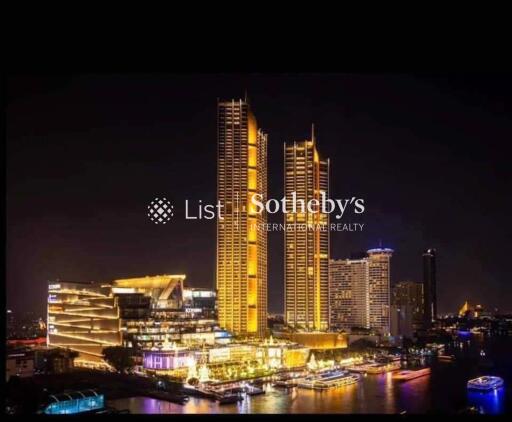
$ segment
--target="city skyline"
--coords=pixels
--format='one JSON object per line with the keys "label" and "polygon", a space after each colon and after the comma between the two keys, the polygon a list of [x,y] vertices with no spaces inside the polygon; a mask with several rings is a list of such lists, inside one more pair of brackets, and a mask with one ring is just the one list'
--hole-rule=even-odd
{"label": "city skyline", "polygon": [[[102,122],[90,135],[84,122],[61,119],[62,127],[57,126],[57,117],[64,116],[62,99],[74,95],[89,101],[70,103],[72,108],[90,108],[88,116],[98,105],[100,80],[76,78],[74,88],[53,88],[41,94],[32,106],[24,104],[22,94],[9,103],[8,114],[14,118],[8,128],[7,252],[7,305],[19,310],[23,301],[35,308],[44,303],[46,282],[50,279],[105,280],[140,275],[166,273],[185,273],[195,286],[214,286],[212,250],[215,234],[214,224],[202,221],[188,226],[185,231],[175,227],[157,232],[140,212],[155,195],[171,193],[177,202],[187,194],[196,199],[211,198],[215,188],[211,182],[212,168],[206,159],[215,149],[215,130],[211,131],[211,115],[215,105],[206,101],[206,94],[201,94],[201,109],[184,105],[183,121],[172,118],[166,123],[155,125],[135,102],[126,107],[118,103],[117,118],[138,111],[142,116],[144,142],[133,137],[124,142],[121,134],[130,128],[137,128],[137,119],[131,124],[122,120],[118,131],[110,129],[117,113],[100,108],[91,117]],[[393,192],[410,193],[408,188],[391,173],[394,184],[378,182],[371,189],[370,184],[382,169],[389,169],[385,161],[377,168],[366,165],[363,173],[354,173],[356,165],[362,163],[375,164],[375,155],[358,156],[359,149],[343,128],[337,132],[334,120],[316,115],[319,107],[310,107],[309,116],[299,115],[294,125],[289,125],[290,115],[271,117],[272,102],[257,90],[248,90],[263,127],[269,127],[269,196],[278,198],[282,185],[278,163],[283,158],[277,152],[282,142],[302,138],[312,120],[316,123],[322,150],[333,160],[333,196],[352,192],[368,198],[368,212],[363,219],[369,229],[360,235],[336,235],[331,252],[332,258],[347,258],[351,252],[375,247],[380,239],[388,246],[396,250],[393,260],[392,283],[406,278],[421,281],[421,252],[430,247],[437,249],[440,258],[437,281],[440,313],[447,313],[448,304],[479,300],[487,306],[503,306],[507,302],[497,292],[507,289],[504,268],[500,269],[498,259],[506,231],[490,234],[498,241],[488,244],[497,253],[490,258],[473,243],[461,246],[468,258],[455,248],[466,238],[461,225],[448,215],[448,223],[439,219],[440,214],[423,224],[417,223],[435,209],[426,200],[411,204],[410,210]],[[270,264],[269,290],[276,293],[269,296],[269,311],[279,311],[282,294],[282,262],[276,257]],[[157,132],[162,128],[183,133],[188,140],[194,129],[199,133],[194,145],[204,145],[204,151],[183,151],[183,145],[165,141]],[[510,198],[483,191],[481,196],[491,198],[486,214],[492,213],[499,220],[506,207],[493,206]],[[57,111],[45,111],[51,118],[49,130],[39,120],[42,104],[54,104]],[[191,183],[187,187],[180,187],[160,176],[178,175],[182,172]],[[268,235],[271,251],[282,250],[282,232]],[[345,124],[361,128],[361,121],[346,111],[352,104],[344,103]],[[406,147],[401,159],[410,158],[418,166],[423,159],[434,168],[435,160],[427,154],[414,161]],[[18,286],[26,288],[31,285],[36,296],[22,297],[16,292]],[[385,129],[371,144],[375,149],[391,133]],[[335,154],[336,139],[344,132],[342,147],[347,154]],[[461,215],[464,223],[473,214],[479,215],[479,206],[474,206]],[[34,131],[28,134],[21,123],[28,119],[36,123]],[[495,173],[480,172],[480,176],[495,178],[505,169],[495,165]],[[190,166],[195,161],[200,176],[185,170],[180,162]],[[140,94],[113,87],[113,91],[137,98]],[[106,146],[104,138],[112,130],[114,141]],[[158,103],[162,110],[156,119],[162,119],[168,104]],[[75,146],[82,152],[78,158],[70,155]],[[206,128],[190,127],[199,122],[209,122]],[[141,164],[152,167],[144,176],[141,171]],[[174,102],[180,103],[184,90],[176,94]],[[427,178],[428,183],[441,176],[434,173]],[[307,107],[307,96],[296,108]],[[151,145],[164,157],[155,158]],[[454,192],[440,186],[444,196]],[[465,286],[461,294],[458,287],[463,278]],[[158,100],[148,107],[155,113]],[[379,86],[378,81],[370,78],[370,85]],[[32,113],[19,113],[27,106]],[[400,138],[402,149],[407,136]],[[281,100],[278,107],[291,103]],[[361,143],[362,132],[355,137]],[[195,262],[206,263],[197,268]],[[440,149],[431,143],[437,154]],[[160,252],[164,244],[168,251]],[[348,83],[343,88],[350,91]],[[410,78],[406,84],[414,84]]]}

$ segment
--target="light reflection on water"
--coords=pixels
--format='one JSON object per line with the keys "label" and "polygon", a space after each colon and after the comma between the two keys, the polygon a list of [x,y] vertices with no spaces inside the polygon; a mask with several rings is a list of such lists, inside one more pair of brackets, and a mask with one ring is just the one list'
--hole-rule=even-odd
{"label": "light reflection on water", "polygon": [[396,413],[405,410],[409,413],[422,413],[426,411],[428,403],[425,392],[428,388],[429,382],[429,376],[424,377],[404,383],[397,383],[391,379],[391,373],[377,375],[369,375],[363,378],[359,383],[321,391],[294,388],[290,390],[272,388],[271,384],[265,386],[266,394],[246,397],[243,401],[236,404],[221,405],[210,400],[191,397],[185,405],[176,404],[145,397],[137,397],[110,401],[109,405],[121,409],[128,409],[133,413],[262,413]]}
{"label": "light reflection on water", "polygon": [[482,392],[472,391],[468,392],[468,403],[472,406],[476,407],[481,413],[490,414],[500,414],[504,412],[504,406],[505,400],[504,395],[505,395],[503,387],[498,389],[487,392]]}
{"label": "light reflection on water", "polygon": [[[238,404],[222,405],[205,399],[191,398],[184,406],[145,397],[139,397],[109,401],[109,405],[119,409],[128,409],[133,413],[399,413],[405,411],[409,413],[425,413],[430,411],[448,413],[458,412],[467,406],[474,406],[486,413],[500,413],[509,412],[512,408],[511,393],[508,386],[512,384],[512,366],[510,359],[512,351],[512,337],[484,339],[477,337],[470,341],[460,342],[463,351],[459,351],[459,340],[447,347],[447,354],[456,354],[457,360],[453,363],[426,362],[432,369],[432,374],[402,383],[394,381],[391,374],[373,375],[363,376],[358,385],[351,385],[320,392],[312,390],[300,389],[284,390],[266,386],[266,394],[247,398]],[[505,388],[489,393],[468,393],[466,386],[468,380],[486,374],[501,376],[505,381]],[[492,356],[495,366],[483,368],[478,367],[478,359],[483,348],[488,356]]]}

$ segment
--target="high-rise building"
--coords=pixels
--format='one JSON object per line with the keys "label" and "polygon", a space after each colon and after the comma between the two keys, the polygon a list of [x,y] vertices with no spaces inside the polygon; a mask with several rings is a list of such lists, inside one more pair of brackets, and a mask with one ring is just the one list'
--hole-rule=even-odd
{"label": "high-rise building", "polygon": [[267,219],[265,209],[260,214],[251,201],[254,195],[260,194],[259,200],[265,203],[267,195],[267,135],[258,128],[256,119],[247,101],[218,101],[218,119],[217,123],[218,153],[217,194],[221,207],[223,219],[219,218],[217,224],[217,290],[219,323],[221,327],[239,335],[264,336],[267,325],[267,233],[263,226]]}
{"label": "high-rise building", "polygon": [[331,330],[342,330],[349,331],[352,327],[369,328],[370,316],[370,310],[369,308],[368,261],[366,257],[361,259],[348,259],[330,260],[329,271],[330,316],[330,326]]}
{"label": "high-rise building", "polygon": [[403,336],[412,337],[415,332],[422,328],[423,324],[423,314],[424,310],[423,297],[423,284],[410,281],[404,281],[398,283],[393,286],[392,290],[391,307],[392,311],[391,320],[391,333],[395,336],[399,335]]}
{"label": "high-rise building", "polygon": [[370,327],[379,331],[383,334],[390,334],[390,259],[394,250],[387,248],[376,248],[367,251],[368,255],[369,290],[370,312]]}
{"label": "high-rise building", "polygon": [[436,249],[428,249],[423,254],[423,280],[424,302],[424,318],[425,328],[429,328],[436,319],[437,317],[437,305],[436,282]]}
{"label": "high-rise building", "polygon": [[[314,132],[311,139],[284,145],[285,189],[285,197],[288,204],[295,203],[297,207],[284,214],[287,228],[285,235],[285,319],[287,324],[297,329],[312,330],[328,330],[329,323],[329,213],[322,213],[319,204],[323,196],[329,198],[329,160],[321,159],[316,147]],[[309,200],[312,206],[308,207]]]}
{"label": "high-rise building", "polygon": [[394,285],[392,289],[392,299],[391,301],[393,305],[402,306],[410,305],[412,307],[414,314],[414,323],[419,329],[423,321],[424,305],[424,301],[423,284],[421,283],[410,281],[402,281]]}
{"label": "high-rise building", "polygon": [[330,260],[329,290],[330,300],[330,319],[331,329],[340,329],[347,330],[355,327],[372,329],[386,335],[390,333],[390,259],[394,250],[386,248],[369,249],[366,256],[359,259]]}

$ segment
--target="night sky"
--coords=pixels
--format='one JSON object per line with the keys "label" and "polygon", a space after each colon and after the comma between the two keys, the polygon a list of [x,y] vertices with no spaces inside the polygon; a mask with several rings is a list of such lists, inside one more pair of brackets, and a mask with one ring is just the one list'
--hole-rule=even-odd
{"label": "night sky", "polygon": [[[259,125],[269,134],[269,197],[281,199],[283,192],[283,143],[308,138],[314,121],[320,155],[331,159],[331,198],[364,197],[367,211],[362,215],[347,214],[341,222],[365,222],[363,233],[331,233],[331,258],[342,258],[380,244],[396,249],[392,261],[392,282],[422,279],[422,250],[433,246],[438,252],[438,296],[440,313],[457,311],[464,301],[512,311],[512,282],[510,275],[511,216],[512,212],[510,150],[512,139],[512,77],[501,74],[429,76],[363,74],[359,75],[129,75],[10,77],[7,81],[6,137],[7,141],[7,256],[7,306],[15,311],[32,310],[45,315],[47,280],[108,281],[117,278],[185,272],[189,286],[215,286],[215,220],[185,221],[184,200],[216,202],[216,99],[243,98],[246,89]],[[269,312],[281,312],[283,299],[283,232],[269,234]],[[175,205],[175,217],[165,226],[153,224],[146,216],[146,206],[156,197],[164,196]],[[281,223],[281,214],[270,219]]]}

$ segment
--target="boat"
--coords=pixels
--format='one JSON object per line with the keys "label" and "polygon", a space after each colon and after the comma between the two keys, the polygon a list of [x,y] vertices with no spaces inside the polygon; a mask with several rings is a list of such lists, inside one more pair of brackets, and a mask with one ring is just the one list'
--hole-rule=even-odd
{"label": "boat", "polygon": [[265,390],[264,389],[257,386],[252,383],[248,383],[243,386],[242,391],[244,393],[250,396],[265,394]]}
{"label": "boat", "polygon": [[253,386],[251,387],[247,387],[245,392],[246,392],[247,395],[252,396],[258,395],[265,394],[265,390],[264,389]]}
{"label": "boat", "polygon": [[346,368],[349,372],[362,373],[362,374],[366,373],[369,365],[357,365],[353,366],[350,366]]}
{"label": "boat", "polygon": [[217,401],[221,404],[233,404],[238,402],[239,401],[243,400],[243,398],[238,394],[219,394],[217,398]]}
{"label": "boat", "polygon": [[309,376],[298,382],[298,387],[319,390],[327,389],[332,387],[336,387],[353,384],[358,382],[360,378],[359,375],[351,374],[344,371],[337,370],[315,375]]}
{"label": "boat", "polygon": [[369,374],[378,374],[395,371],[400,369],[402,367],[401,366],[400,362],[390,362],[392,363],[384,364],[377,364],[369,365],[366,372]]}
{"label": "boat", "polygon": [[273,385],[273,387],[282,388],[292,388],[297,387],[298,383],[296,379],[290,379],[286,380],[280,380],[276,381]]}
{"label": "boat", "polygon": [[394,379],[400,381],[407,381],[424,376],[428,375],[431,373],[431,369],[427,367],[428,368],[423,368],[415,370],[403,370],[399,372],[393,374],[392,379]]}
{"label": "boat", "polygon": [[505,384],[502,378],[495,376],[482,376],[468,381],[467,386],[468,390],[487,391],[494,390],[500,388]]}

